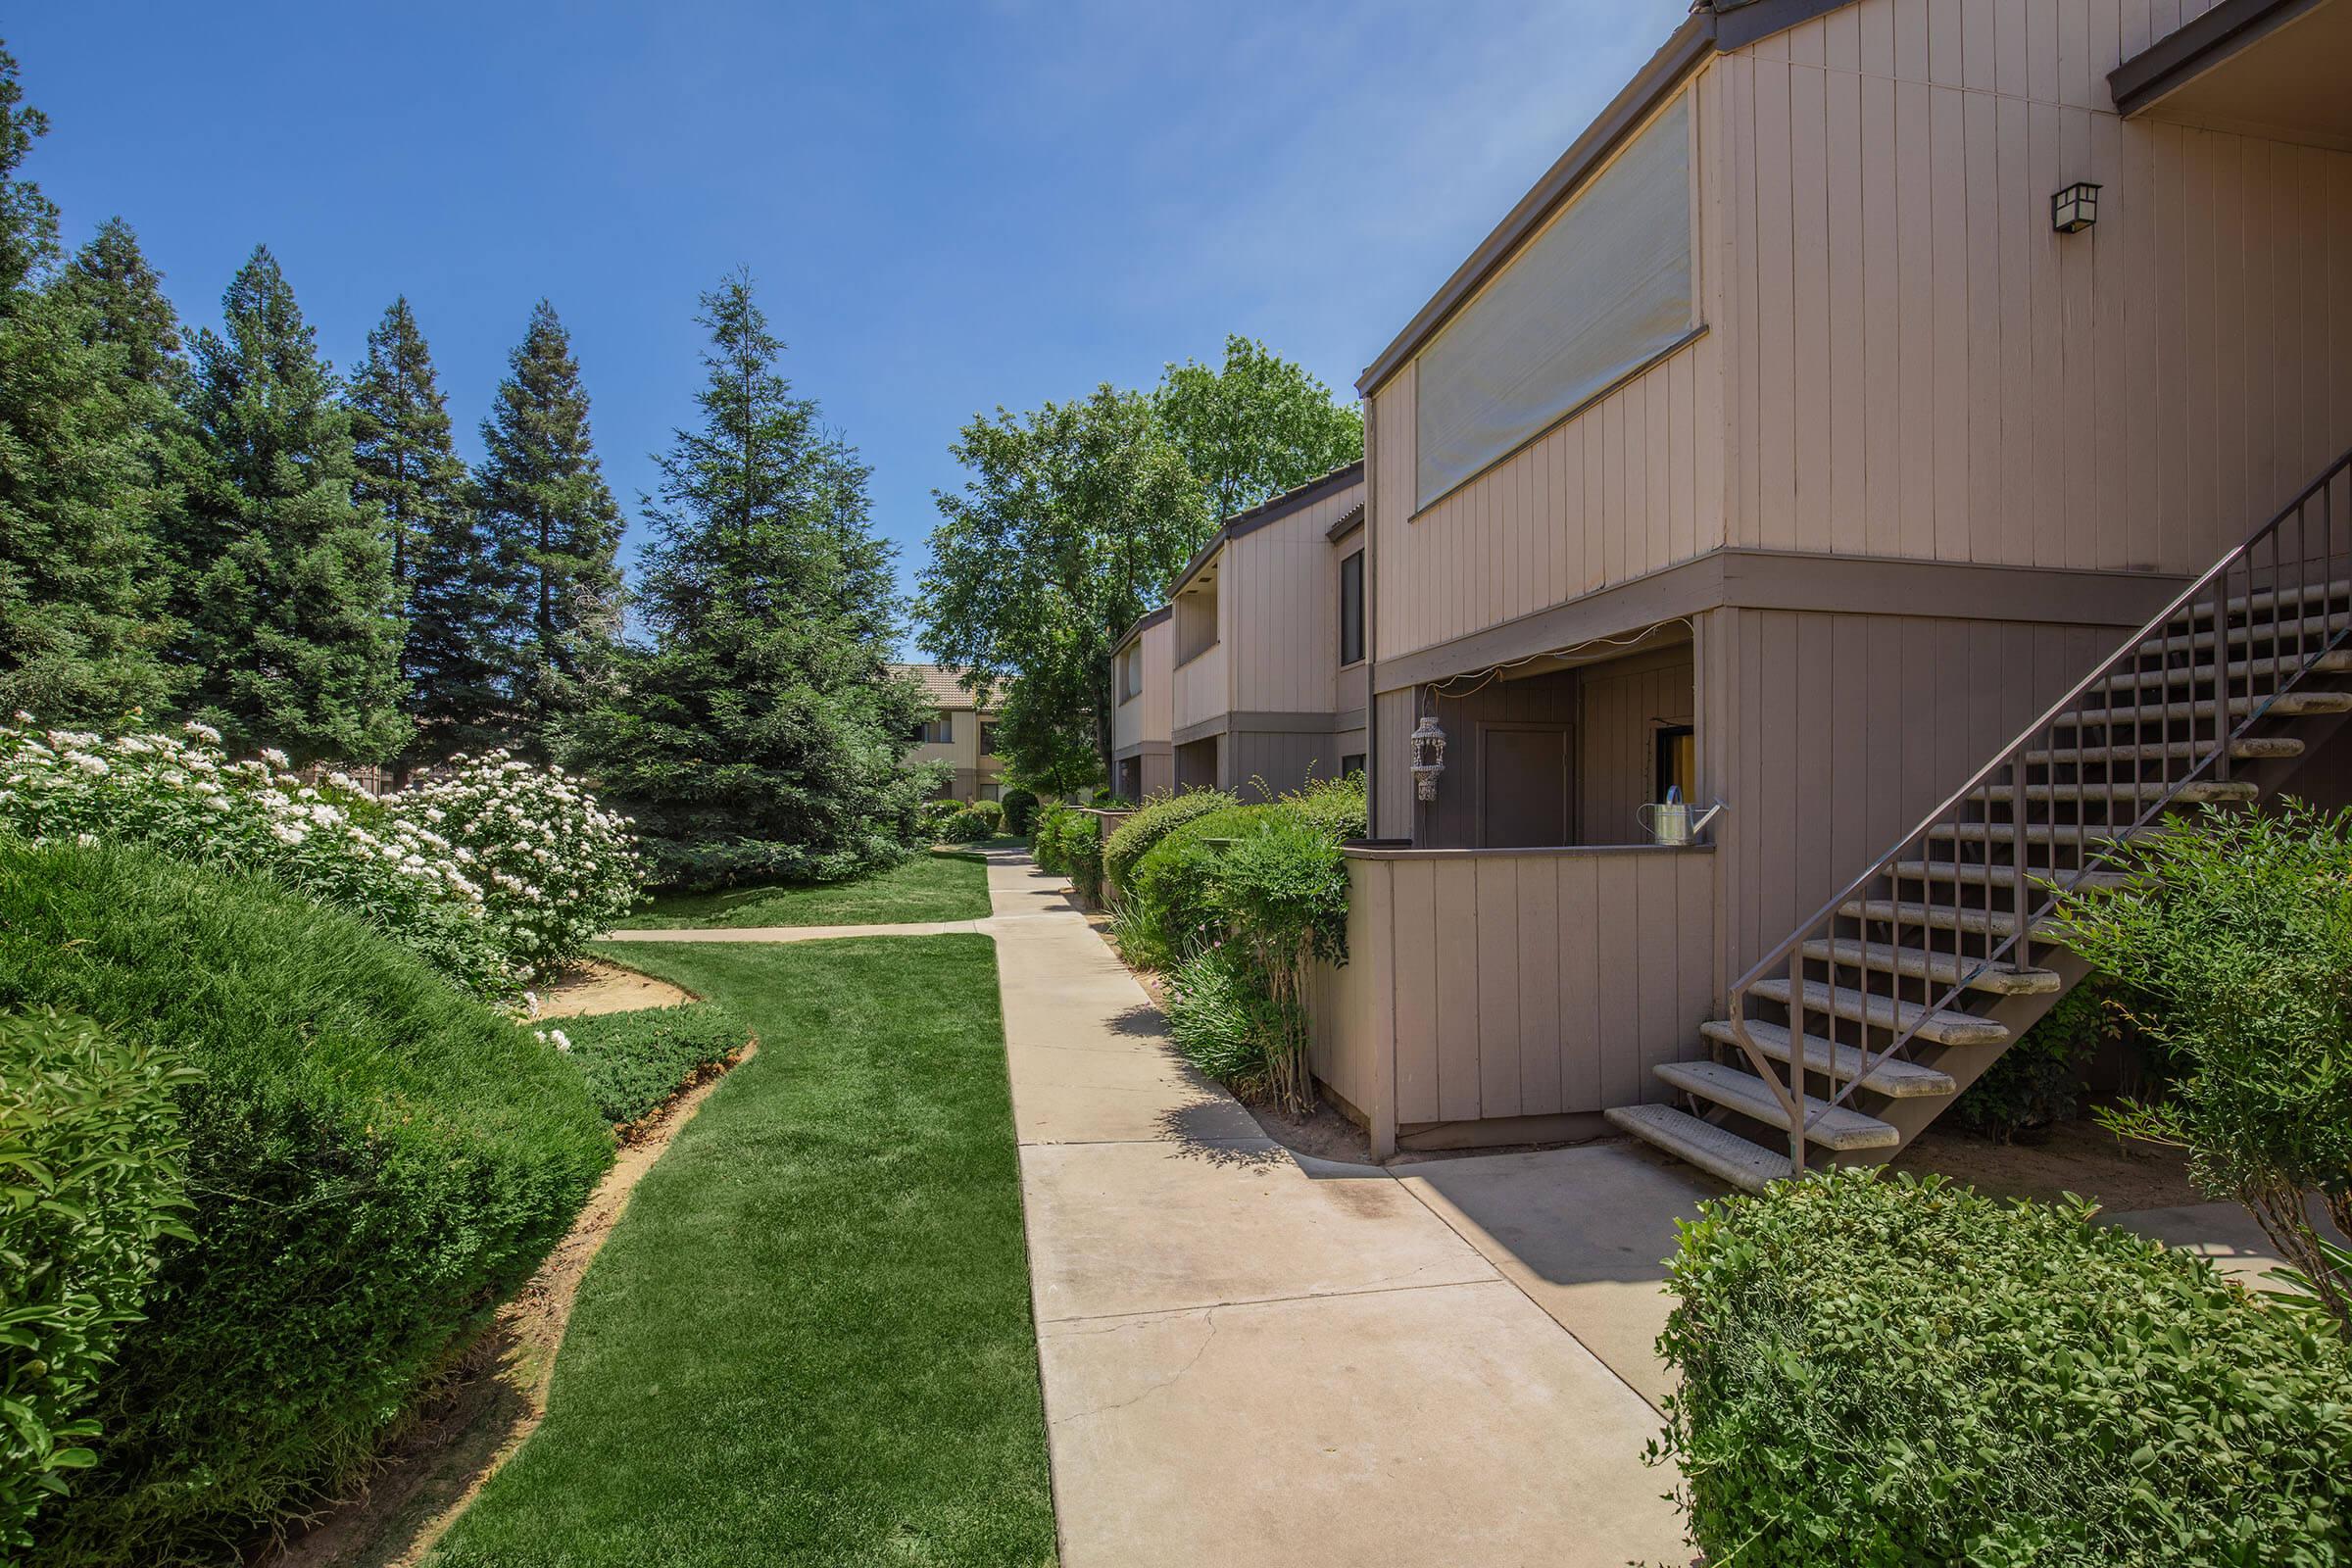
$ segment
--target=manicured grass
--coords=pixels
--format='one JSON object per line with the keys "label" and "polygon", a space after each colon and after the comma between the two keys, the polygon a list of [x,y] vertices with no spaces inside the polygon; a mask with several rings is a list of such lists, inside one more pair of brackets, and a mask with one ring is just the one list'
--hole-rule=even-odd
{"label": "manicured grass", "polygon": [[547,1020],[540,1032],[561,1030],[570,1046],[566,1058],[582,1073],[605,1120],[624,1128],[660,1109],[695,1073],[725,1059],[746,1044],[748,1028],[726,1008],[708,1002],[662,1007]]}
{"label": "manicured grass", "polygon": [[790,945],[612,945],[607,953],[727,1006],[760,1038],[760,1053],[727,1076],[637,1189],[628,1211],[586,1276],[557,1363],[547,1419],[444,1540],[436,1568],[568,1568],[849,1564],[1038,1565],[1054,1561],[1054,1537],[993,949],[987,937],[956,935]]}
{"label": "manicured grass", "polygon": [[649,908],[626,917],[630,928],[804,926],[932,922],[984,918],[991,913],[984,866],[970,858],[920,854],[899,866],[847,882],[820,884],[771,884],[734,888],[715,893],[668,895],[655,899]]}

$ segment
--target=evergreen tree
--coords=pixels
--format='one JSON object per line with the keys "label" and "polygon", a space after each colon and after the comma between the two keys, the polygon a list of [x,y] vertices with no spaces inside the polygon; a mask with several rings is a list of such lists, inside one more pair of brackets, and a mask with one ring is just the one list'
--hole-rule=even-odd
{"label": "evergreen tree", "polygon": [[266,247],[258,247],[225,292],[223,333],[199,332],[192,401],[197,433],[213,470],[210,483],[192,497],[180,546],[188,567],[189,647],[200,676],[193,701],[239,745],[272,742],[304,760],[380,760],[399,751],[411,731],[397,705],[402,629],[389,547],[373,507],[356,500],[351,419],[283,274]]}
{"label": "evergreen tree", "polygon": [[48,122],[23,102],[15,59],[0,49],[0,711],[25,709],[44,720],[104,723],[168,703],[174,684],[162,660],[166,637],[154,547],[153,428],[170,414],[165,394],[127,370],[128,358],[58,266],[57,211],[37,187],[16,172]]}
{"label": "evergreen tree", "polygon": [[426,344],[407,300],[396,299],[368,340],[368,355],[353,381],[350,397],[359,499],[376,507],[391,545],[393,574],[403,593],[407,631],[401,661],[402,706],[418,729],[404,762],[438,760],[499,743],[505,701],[501,685],[508,663],[500,634],[513,605],[469,502],[467,470],[452,445],[452,426]]}
{"label": "evergreen tree", "polygon": [[487,456],[477,474],[477,507],[503,577],[518,586],[514,694],[519,745],[535,755],[545,755],[555,728],[587,707],[607,682],[621,629],[621,574],[614,559],[622,522],[592,449],[588,401],[566,332],[550,304],[543,299],[534,309],[523,341],[510,357],[511,373],[499,388],[493,412],[481,428]]}
{"label": "evergreen tree", "polygon": [[729,881],[751,876],[836,878],[900,857],[928,778],[901,765],[902,741],[924,708],[911,683],[890,679],[884,666],[897,626],[890,547],[869,532],[868,469],[776,369],[777,342],[741,272],[702,299],[710,341],[699,426],[680,430],[661,463],[661,499],[646,512],[656,531],[637,601],[655,645],[628,663],[620,690],[577,722],[569,755],[637,815],[661,872],[671,880]]}

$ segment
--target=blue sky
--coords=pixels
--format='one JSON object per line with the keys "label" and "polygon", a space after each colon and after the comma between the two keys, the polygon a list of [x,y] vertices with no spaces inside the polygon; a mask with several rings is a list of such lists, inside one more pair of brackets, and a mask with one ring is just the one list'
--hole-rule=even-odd
{"label": "blue sky", "polygon": [[405,291],[430,339],[466,452],[534,299],[549,296],[573,331],[609,479],[630,514],[699,380],[695,295],[738,264],[752,268],[795,379],[873,464],[877,525],[901,545],[901,576],[911,585],[934,515],[930,492],[958,482],[946,444],[973,412],[1079,395],[1099,381],[1148,385],[1168,360],[1215,359],[1228,330],[1260,337],[1350,398],[1353,377],[1682,18],[1683,0],[1324,4],[119,4],[83,0],[20,10],[5,25],[29,97],[54,122],[27,170],[63,207],[70,241],[118,212],[133,222],[186,319],[213,322],[226,279],[258,240],[277,254],[329,359],[347,369],[387,302]]}

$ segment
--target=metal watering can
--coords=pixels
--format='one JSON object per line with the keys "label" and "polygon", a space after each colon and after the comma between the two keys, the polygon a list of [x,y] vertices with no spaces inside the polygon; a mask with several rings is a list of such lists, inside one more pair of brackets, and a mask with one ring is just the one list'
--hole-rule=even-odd
{"label": "metal watering can", "polygon": [[1637,808],[1637,819],[1659,846],[1687,846],[1725,808],[1719,801],[1692,819],[1690,807],[1681,800],[1679,787],[1669,786],[1666,802],[1646,804]]}

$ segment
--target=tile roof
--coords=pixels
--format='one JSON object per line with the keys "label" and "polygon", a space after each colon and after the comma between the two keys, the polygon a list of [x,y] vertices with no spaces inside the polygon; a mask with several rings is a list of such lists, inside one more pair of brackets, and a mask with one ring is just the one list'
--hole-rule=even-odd
{"label": "tile roof", "polygon": [[976,705],[974,695],[961,684],[963,667],[924,663],[914,664],[892,664],[888,666],[892,674],[912,677],[921,685],[926,699],[942,709],[972,709],[976,706],[982,710],[993,711],[1000,704],[1003,693],[999,688]]}

